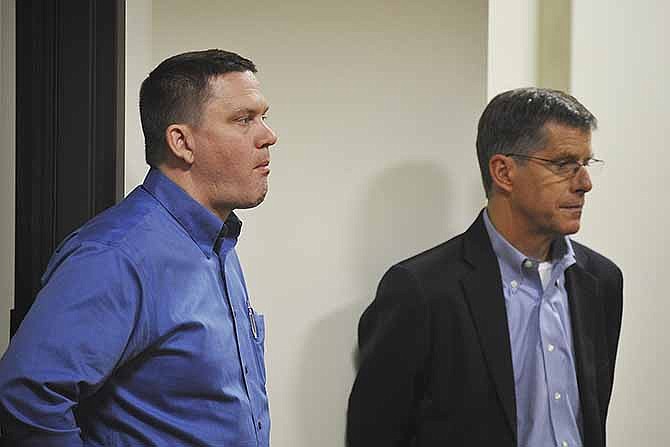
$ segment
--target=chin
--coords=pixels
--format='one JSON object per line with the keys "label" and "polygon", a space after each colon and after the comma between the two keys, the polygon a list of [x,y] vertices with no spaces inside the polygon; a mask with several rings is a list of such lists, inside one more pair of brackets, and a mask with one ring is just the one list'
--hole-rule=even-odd
{"label": "chin", "polygon": [[253,208],[259,205],[264,201],[266,194],[266,192],[255,198],[251,198],[247,201],[246,201],[235,208],[239,209],[248,209]]}
{"label": "chin", "polygon": [[578,232],[580,228],[580,223],[579,221],[577,222],[571,222],[566,224],[562,226],[561,230],[563,231],[559,232],[564,236],[574,234]]}

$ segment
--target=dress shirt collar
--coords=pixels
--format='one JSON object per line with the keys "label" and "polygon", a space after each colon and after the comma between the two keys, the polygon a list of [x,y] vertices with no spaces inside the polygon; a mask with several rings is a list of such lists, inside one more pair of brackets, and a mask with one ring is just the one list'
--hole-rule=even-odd
{"label": "dress shirt collar", "polygon": [[[499,261],[501,268],[503,277],[512,277],[523,276],[523,268],[536,270],[540,261],[529,258],[522,253],[512,245],[499,233],[490,220],[488,213],[488,209],[485,209],[483,216],[485,225],[495,254]],[[573,248],[569,238],[567,236],[563,236],[554,241],[550,250],[550,261],[552,264],[561,263],[563,270],[576,262]]]}
{"label": "dress shirt collar", "polygon": [[151,168],[144,181],[142,187],[157,200],[179,223],[205,254],[209,258],[224,238],[232,242],[225,245],[228,250],[234,246],[240,233],[242,223],[232,211],[225,222],[195,200],[176,184],[157,169]]}

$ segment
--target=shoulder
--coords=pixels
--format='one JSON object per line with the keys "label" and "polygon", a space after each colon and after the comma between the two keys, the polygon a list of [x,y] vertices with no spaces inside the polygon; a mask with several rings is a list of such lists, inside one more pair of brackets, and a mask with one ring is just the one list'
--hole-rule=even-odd
{"label": "shoulder", "polygon": [[76,231],[77,237],[81,240],[90,241],[113,246],[120,245],[132,245],[163,225],[172,218],[152,196],[142,189],[138,188],[116,205],[104,211],[93,218]]}
{"label": "shoulder", "polygon": [[436,265],[445,263],[457,258],[461,257],[462,249],[462,243],[463,235],[459,235],[447,241],[400,261],[397,265],[412,270],[424,270],[429,269]]}
{"label": "shoulder", "polygon": [[622,273],[620,269],[612,260],[592,249],[584,245],[573,240],[571,240],[577,262],[581,266],[588,272],[599,279],[612,280],[620,280],[622,277]]}
{"label": "shoulder", "polygon": [[463,232],[440,244],[397,263],[393,268],[405,269],[423,279],[441,279],[442,282],[456,279],[469,272],[475,267],[485,267],[489,264],[495,263],[495,258],[484,223],[483,210],[471,225]]}
{"label": "shoulder", "polygon": [[394,264],[385,274],[384,280],[391,276],[396,278],[403,277],[415,283],[417,287],[430,288],[432,284],[442,288],[445,282],[458,277],[468,269],[463,260],[463,233],[449,240]]}
{"label": "shoulder", "polygon": [[56,249],[49,263],[45,276],[47,277],[64,262],[75,263],[79,260],[96,265],[99,258],[103,262],[109,262],[113,259],[125,260],[138,265],[153,251],[160,250],[171,245],[181,232],[173,218],[157,201],[139,187],[118,204],[100,213],[67,236]]}
{"label": "shoulder", "polygon": [[151,251],[160,250],[182,239],[186,241],[191,240],[172,215],[151,195],[141,188],[136,188],[133,192],[115,206],[109,208],[97,215],[67,236],[56,251],[70,251],[78,246],[89,244],[113,247],[125,253],[130,257],[145,258]]}

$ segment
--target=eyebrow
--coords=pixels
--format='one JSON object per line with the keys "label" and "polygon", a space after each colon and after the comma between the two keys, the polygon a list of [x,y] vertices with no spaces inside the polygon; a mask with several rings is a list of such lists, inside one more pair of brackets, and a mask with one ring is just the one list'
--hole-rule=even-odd
{"label": "eyebrow", "polygon": [[[567,152],[568,151],[563,151],[556,155],[554,159],[557,160],[574,159],[578,159],[581,157],[577,157],[575,154]],[[595,156],[594,152],[590,152],[587,156],[586,159],[594,158]]]}
{"label": "eyebrow", "polygon": [[[233,110],[233,114],[235,114],[235,115],[244,113],[245,114],[258,114],[258,109],[251,108],[247,107],[241,107]],[[266,106],[262,112],[259,114],[265,114],[269,111],[269,106]]]}

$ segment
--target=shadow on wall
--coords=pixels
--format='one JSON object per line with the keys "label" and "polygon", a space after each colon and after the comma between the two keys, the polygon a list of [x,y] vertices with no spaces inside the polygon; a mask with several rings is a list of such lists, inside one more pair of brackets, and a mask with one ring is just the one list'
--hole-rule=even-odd
{"label": "shadow on wall", "polygon": [[[356,236],[351,242],[351,255],[349,264],[341,267],[343,280],[350,279],[353,283],[347,288],[362,294],[354,299],[342,298],[344,305],[335,312],[327,315],[311,328],[301,358],[300,396],[297,401],[301,421],[309,421],[314,413],[332,415],[333,423],[327,427],[311,425],[307,422],[300,428],[302,445],[337,445],[333,440],[344,439],[344,424],[348,397],[352,384],[348,377],[352,377],[357,367],[357,324],[362,312],[372,300],[382,275],[392,264],[444,241],[448,234],[449,191],[447,174],[437,163],[426,161],[409,161],[384,170],[371,180],[367,189],[354,209],[343,213],[356,228]],[[331,377],[343,378],[336,383],[327,383]]]}

